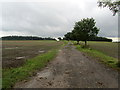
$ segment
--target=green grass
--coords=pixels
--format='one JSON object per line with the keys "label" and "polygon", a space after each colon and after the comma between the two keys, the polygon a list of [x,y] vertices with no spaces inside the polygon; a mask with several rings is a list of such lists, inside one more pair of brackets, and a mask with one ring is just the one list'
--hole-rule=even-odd
{"label": "green grass", "polygon": [[80,51],[86,53],[87,53],[87,55],[97,59],[101,62],[113,68],[120,69],[117,64],[118,63],[118,59],[112,57],[105,54],[104,53],[94,49],[86,48],[82,48],[82,44],[80,47],[80,45],[76,45],[76,48]]}
{"label": "green grass", "polygon": [[[103,53],[109,56],[116,58],[118,58],[118,46],[120,43],[106,42],[102,42],[92,41],[88,41],[88,44],[90,48],[94,49]],[[81,44],[84,44],[84,42],[81,42]]]}
{"label": "green grass", "polygon": [[3,69],[3,81],[2,79],[3,83],[2,81],[3,88],[11,88],[11,86],[12,86],[17,82],[27,78],[32,75],[35,70],[40,69],[44,67],[46,66],[44,65],[48,64],[46,63],[53,59],[56,55],[58,50],[56,49],[52,50],[50,50],[50,51],[44,54],[40,55],[38,55],[38,56],[31,59],[27,60],[23,66],[21,67],[9,69]]}

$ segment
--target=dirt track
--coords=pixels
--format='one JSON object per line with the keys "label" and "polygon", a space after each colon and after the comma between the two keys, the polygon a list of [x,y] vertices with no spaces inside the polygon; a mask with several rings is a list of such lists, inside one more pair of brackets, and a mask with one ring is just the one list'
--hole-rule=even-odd
{"label": "dirt track", "polygon": [[32,77],[31,77],[29,81],[24,81],[20,82],[15,85],[15,88],[117,88],[118,86],[118,75],[117,71],[114,71],[99,63],[95,60],[92,60],[87,57],[83,54],[77,50],[75,48],[73,45],[67,44],[64,48],[60,50],[58,56],[54,59],[56,60],[51,61],[49,65],[45,68],[39,72],[38,72],[36,76]]}

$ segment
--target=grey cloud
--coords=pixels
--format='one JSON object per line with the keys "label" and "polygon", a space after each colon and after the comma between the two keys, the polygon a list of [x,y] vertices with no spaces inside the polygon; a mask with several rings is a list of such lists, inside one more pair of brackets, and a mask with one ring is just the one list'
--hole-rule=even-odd
{"label": "grey cloud", "polygon": [[[92,17],[96,19],[97,25],[101,30],[100,31],[99,36],[115,36],[118,34],[117,31],[118,30],[117,25],[117,16],[113,17],[111,12],[109,10],[105,9],[101,9],[97,6],[97,2],[96,0],[92,0],[91,2],[87,0],[82,1],[78,0],[74,1],[75,0],[70,0],[70,2],[69,2],[66,0],[65,1],[59,2],[47,2],[31,3],[27,3],[23,2],[15,3],[16,2],[4,3],[2,5],[2,30],[4,33],[5,35],[5,32],[11,34],[15,34],[15,32],[19,33],[24,34],[24,33],[30,35],[45,36],[45,37],[49,36],[54,37],[62,36],[69,31],[71,31],[73,28],[75,22],[83,18]],[[11,30],[11,33],[10,32]]]}

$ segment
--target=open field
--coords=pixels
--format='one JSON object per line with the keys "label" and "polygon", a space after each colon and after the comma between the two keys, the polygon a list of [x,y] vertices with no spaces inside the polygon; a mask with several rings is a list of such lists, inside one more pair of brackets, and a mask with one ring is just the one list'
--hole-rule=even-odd
{"label": "open field", "polygon": [[115,58],[118,58],[118,46],[120,43],[106,42],[93,42],[89,41],[88,43],[90,46],[90,48],[92,48],[102,52],[105,54]]}
{"label": "open field", "polygon": [[2,41],[2,58],[3,68],[19,67],[19,66],[23,65],[23,64],[26,60],[34,57],[38,55],[39,53],[39,55],[47,52],[50,50],[59,48],[63,43],[64,42],[50,41],[34,41],[28,40],[30,41]]}

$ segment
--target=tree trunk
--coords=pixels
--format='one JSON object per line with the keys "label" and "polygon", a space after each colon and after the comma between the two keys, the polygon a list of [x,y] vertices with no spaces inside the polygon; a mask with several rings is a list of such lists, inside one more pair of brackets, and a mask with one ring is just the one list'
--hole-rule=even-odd
{"label": "tree trunk", "polygon": [[85,39],[85,46],[87,46],[87,41]]}
{"label": "tree trunk", "polygon": [[77,41],[77,44],[79,44],[79,41]]}

